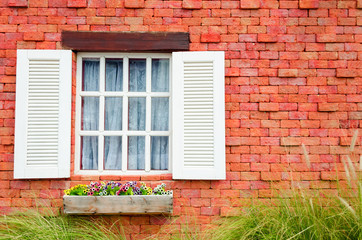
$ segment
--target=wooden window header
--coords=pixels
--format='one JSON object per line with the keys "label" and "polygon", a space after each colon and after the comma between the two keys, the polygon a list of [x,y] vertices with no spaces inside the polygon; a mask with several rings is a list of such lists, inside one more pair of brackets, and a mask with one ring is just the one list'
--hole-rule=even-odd
{"label": "wooden window header", "polygon": [[150,51],[168,52],[179,51],[189,51],[189,33],[183,32],[95,32],[63,31],[61,36],[62,38],[62,46],[77,51],[107,52],[112,51],[129,51],[136,52],[143,51],[141,52]]}

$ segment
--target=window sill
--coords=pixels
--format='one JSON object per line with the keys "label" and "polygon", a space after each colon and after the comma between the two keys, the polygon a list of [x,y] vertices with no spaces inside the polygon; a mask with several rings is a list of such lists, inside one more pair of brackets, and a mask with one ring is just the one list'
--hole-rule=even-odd
{"label": "window sill", "polygon": [[138,195],[116,196],[70,196],[66,195],[63,196],[64,212],[65,214],[76,215],[122,215],[145,214],[173,214],[173,195]]}

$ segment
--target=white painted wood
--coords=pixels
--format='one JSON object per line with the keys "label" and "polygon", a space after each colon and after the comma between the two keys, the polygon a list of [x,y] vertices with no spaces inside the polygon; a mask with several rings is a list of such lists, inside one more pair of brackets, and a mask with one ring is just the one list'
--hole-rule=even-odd
{"label": "white painted wood", "polygon": [[[149,175],[171,173],[171,153],[169,153],[170,158],[168,170],[150,170],[151,165],[150,150],[150,136],[169,136],[169,146],[172,142],[171,135],[171,131],[151,131],[151,97],[167,97],[171,98],[171,94],[164,92],[151,92],[151,67],[152,59],[157,59],[162,58],[170,60],[170,69],[171,67],[171,54],[165,53],[77,53],[77,83],[76,106],[75,166],[75,174],[90,175],[118,175],[128,175],[151,174]],[[97,170],[80,170],[81,141],[80,143],[81,136],[99,136],[99,144],[103,144],[104,136],[122,136],[122,170],[104,170],[101,164],[103,164],[104,150],[103,146],[99,146],[98,150],[99,160],[99,166]],[[97,58],[101,59],[100,73],[104,67],[104,59],[110,58],[123,59],[123,92],[104,92],[104,74],[101,72],[100,85],[100,91],[82,91],[82,62],[83,58]],[[91,96],[100,97],[100,127],[98,131],[87,131],[81,130],[81,96]],[[104,131],[104,99],[106,97],[123,97],[123,116],[122,131]],[[132,131],[128,130],[128,97],[146,97],[146,127],[145,131]],[[146,136],[145,149],[146,153],[145,166],[145,170],[127,170],[128,150],[128,136]],[[129,59],[133,58],[146,59],[146,92],[128,92],[129,72]],[[170,127],[172,122],[170,117]],[[168,150],[171,152],[171,148]]]}
{"label": "white painted wood", "polygon": [[172,147],[173,179],[226,179],[225,162],[225,129],[224,84],[224,52],[175,52],[172,56],[173,67],[172,78],[172,106],[173,130],[172,135],[173,143]]}
{"label": "white painted wood", "polygon": [[[99,86],[99,91],[101,95],[99,101],[99,130],[100,132],[104,132],[105,114],[105,99],[104,95],[105,89],[105,57],[101,57],[100,60],[100,68],[99,75],[100,73],[99,81],[100,79]],[[98,137],[98,171],[101,172],[104,170],[104,161],[100,161],[104,156],[104,135]]]}
{"label": "white painted wood", "polygon": [[[122,173],[123,173],[127,172],[128,162],[128,137],[126,134],[122,134]],[[124,56],[123,61],[123,92],[128,94],[129,82],[129,58]],[[128,97],[123,97],[123,115],[122,113],[123,118],[122,125],[122,130],[127,132],[128,128]]]}
{"label": "white painted wood", "polygon": [[167,214],[172,214],[173,210],[173,195],[143,195],[121,196],[68,196],[63,196],[64,212],[65,214],[82,215],[96,215],[119,214]]}
{"label": "white painted wood", "polygon": [[72,51],[68,50],[17,50],[17,70],[15,126],[14,173],[14,178],[18,179],[25,178],[65,178],[70,176],[70,168],[71,98]]}
{"label": "white painted wood", "polygon": [[149,56],[146,60],[146,94],[147,92],[146,101],[146,124],[145,129],[148,134],[145,137],[145,172],[149,172],[151,168],[151,155],[150,157],[151,151],[151,142],[150,140],[151,138],[149,134],[151,133],[151,95],[150,97],[151,89],[151,68],[152,60]]}

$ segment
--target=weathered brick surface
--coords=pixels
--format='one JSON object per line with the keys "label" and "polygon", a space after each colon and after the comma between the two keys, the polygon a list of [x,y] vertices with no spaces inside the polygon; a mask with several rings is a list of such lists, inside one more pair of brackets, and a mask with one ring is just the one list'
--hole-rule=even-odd
{"label": "weathered brick surface", "polygon": [[[139,0],[135,1],[95,0],[9,0],[0,5],[0,212],[6,214],[19,209],[39,206],[56,211],[62,204],[61,200],[62,190],[77,184],[103,180],[144,181],[153,186],[163,181],[174,190],[174,215],[181,219],[169,226],[170,232],[180,230],[180,222],[193,213],[200,224],[207,224],[219,216],[236,215],[255,197],[268,201],[282,191],[286,196],[294,186],[319,191],[327,195],[335,192],[337,174],[343,180],[344,167],[339,156],[348,154],[355,129],[360,129],[362,122],[362,72],[361,1],[334,1],[312,0],[274,1],[246,0],[224,1],[189,0],[163,1]],[[225,63],[226,159],[227,179],[220,181],[173,181],[170,174],[153,176],[76,176],[72,174],[71,179],[57,180],[13,180],[14,122],[16,71],[16,49],[61,49],[61,34],[62,30],[81,31],[145,31],[190,32],[190,51],[205,51],[218,50],[225,51]],[[161,225],[170,224],[165,218],[119,216],[127,237],[147,236],[158,231]],[[356,163],[362,153],[360,132],[354,151]],[[305,163],[302,148],[303,143],[310,155],[311,167]],[[74,61],[73,66],[73,90],[76,86],[76,65]],[[74,126],[74,103],[72,125]],[[72,159],[72,173],[74,160],[74,153]],[[74,144],[74,128],[72,139]]]}
{"label": "weathered brick surface", "polygon": [[143,8],[145,4],[145,1],[143,0],[125,0],[124,5],[127,8]]}
{"label": "weathered brick surface", "polygon": [[8,6],[11,7],[28,7],[28,0],[8,0]]}

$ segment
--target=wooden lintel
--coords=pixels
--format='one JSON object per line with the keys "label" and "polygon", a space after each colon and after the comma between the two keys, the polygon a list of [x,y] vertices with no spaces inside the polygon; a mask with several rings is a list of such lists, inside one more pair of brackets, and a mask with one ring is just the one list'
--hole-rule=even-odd
{"label": "wooden lintel", "polygon": [[75,51],[90,51],[95,52],[123,51],[142,52],[150,51],[152,52],[157,51],[161,52],[184,51],[189,51],[189,33],[183,32],[84,32],[62,31],[62,46],[65,48],[71,49]]}

